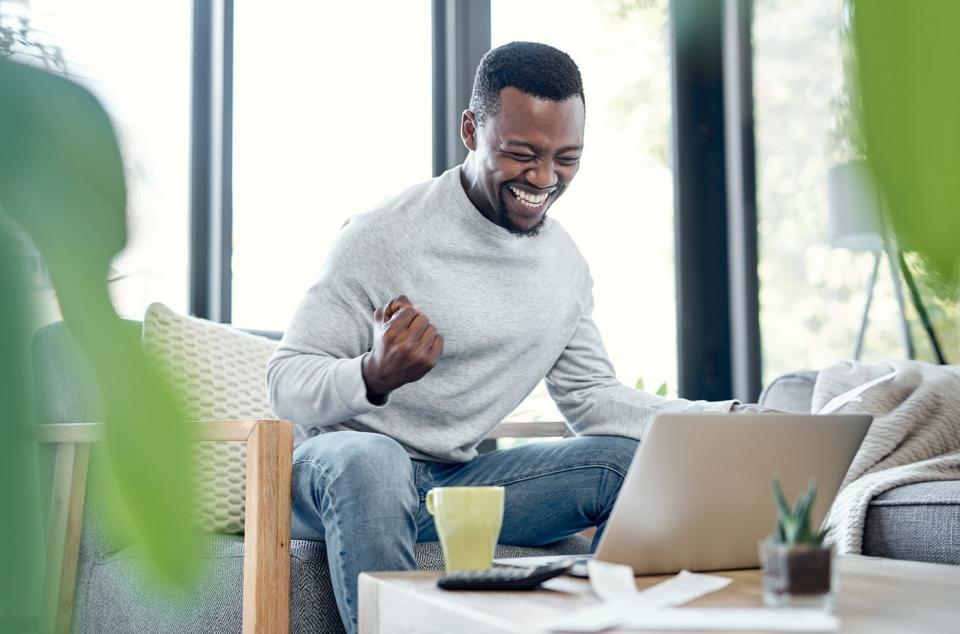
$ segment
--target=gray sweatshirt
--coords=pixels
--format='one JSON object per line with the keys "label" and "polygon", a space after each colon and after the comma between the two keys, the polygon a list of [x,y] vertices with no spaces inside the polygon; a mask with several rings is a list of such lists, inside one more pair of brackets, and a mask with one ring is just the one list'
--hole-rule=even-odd
{"label": "gray sweatshirt", "polygon": [[[550,394],[575,434],[620,435],[639,439],[652,418],[663,412],[729,411],[733,401],[713,402],[662,399],[619,383],[592,318],[592,282],[587,264],[567,232],[554,219],[548,219],[536,237],[517,237],[486,219],[472,204],[461,186],[459,166],[430,181],[414,187],[347,221],[330,252],[315,285],[308,291],[267,368],[268,393],[275,413],[298,424],[300,438],[324,432],[351,430],[381,433],[399,441],[412,457],[443,462],[466,462],[476,456],[476,445],[545,378]],[[437,365],[424,378],[393,391],[385,404],[377,406],[367,401],[360,360],[373,344],[373,312],[401,293],[406,295],[445,338],[444,351]]]}

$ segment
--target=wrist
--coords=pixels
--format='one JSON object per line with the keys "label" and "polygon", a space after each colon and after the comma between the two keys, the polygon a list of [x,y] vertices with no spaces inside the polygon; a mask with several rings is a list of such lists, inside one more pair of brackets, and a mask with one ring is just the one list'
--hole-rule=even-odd
{"label": "wrist", "polygon": [[385,402],[389,391],[382,387],[376,379],[376,373],[375,368],[371,367],[373,364],[371,353],[367,352],[362,358],[361,363],[361,373],[366,389],[366,397],[369,402],[376,405],[380,405]]}

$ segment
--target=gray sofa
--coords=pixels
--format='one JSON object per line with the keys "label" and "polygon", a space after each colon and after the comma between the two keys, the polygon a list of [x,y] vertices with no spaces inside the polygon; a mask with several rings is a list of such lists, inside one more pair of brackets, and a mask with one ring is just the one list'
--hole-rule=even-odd
{"label": "gray sofa", "polygon": [[[863,555],[898,559],[959,565],[960,561],[960,480],[918,483],[894,488],[876,497],[870,502],[866,518],[863,546]],[[767,386],[760,398],[760,403],[768,407],[788,412],[809,413],[817,371],[802,371],[781,375]]]}
{"label": "gray sofa", "polygon": [[[243,563],[243,535],[207,534],[202,537],[200,580],[186,597],[176,597],[151,584],[143,573],[140,553],[103,523],[102,502],[93,481],[88,487],[81,538],[72,629],[73,633],[163,633],[234,633],[241,632]],[[97,421],[99,409],[95,386],[89,383],[88,366],[63,325],[59,323],[42,328],[34,337],[33,354],[38,422],[55,424]],[[324,543],[295,540],[291,544],[290,632],[324,634],[344,632],[333,596]],[[503,545],[497,547],[497,557],[588,553],[590,542],[579,534],[548,547],[534,548]],[[420,569],[443,569],[439,543],[417,544],[415,553]],[[52,458],[51,447],[41,448],[44,480],[50,482]],[[140,324],[131,321],[130,328],[139,328]]]}

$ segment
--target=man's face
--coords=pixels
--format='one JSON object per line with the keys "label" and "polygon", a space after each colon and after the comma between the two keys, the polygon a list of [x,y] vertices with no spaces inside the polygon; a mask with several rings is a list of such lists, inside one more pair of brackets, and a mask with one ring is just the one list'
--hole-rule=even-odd
{"label": "man's face", "polygon": [[537,98],[509,86],[500,92],[500,112],[478,127],[471,112],[464,113],[461,132],[466,145],[474,153],[473,198],[475,203],[479,200],[482,213],[494,222],[519,235],[535,235],[544,221],[547,210],[564,191],[578,171],[583,142],[585,113],[582,98],[575,96],[560,102]]}

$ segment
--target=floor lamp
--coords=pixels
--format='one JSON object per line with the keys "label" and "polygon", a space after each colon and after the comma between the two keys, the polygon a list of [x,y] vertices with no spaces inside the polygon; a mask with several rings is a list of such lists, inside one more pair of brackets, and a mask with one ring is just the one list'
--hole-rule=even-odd
{"label": "floor lamp", "polygon": [[881,260],[886,256],[899,311],[901,336],[908,359],[915,359],[916,353],[906,313],[903,285],[905,283],[912,302],[918,314],[939,363],[947,364],[911,271],[895,238],[885,225],[881,198],[872,181],[867,166],[863,160],[833,166],[828,172],[828,184],[831,227],[830,246],[858,251],[871,251],[874,256],[872,271],[868,280],[866,300],[853,356],[858,361],[862,353],[865,335],[869,322],[869,315]]}

